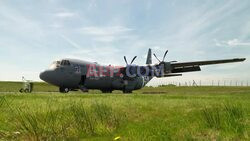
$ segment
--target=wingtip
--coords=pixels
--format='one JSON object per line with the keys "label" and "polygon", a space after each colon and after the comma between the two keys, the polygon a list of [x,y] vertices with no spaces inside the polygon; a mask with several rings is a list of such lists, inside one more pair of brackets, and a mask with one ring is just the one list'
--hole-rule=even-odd
{"label": "wingtip", "polygon": [[233,60],[240,61],[245,61],[247,59],[245,58],[236,58]]}
{"label": "wingtip", "polygon": [[239,58],[243,61],[245,61],[247,59],[245,58]]}

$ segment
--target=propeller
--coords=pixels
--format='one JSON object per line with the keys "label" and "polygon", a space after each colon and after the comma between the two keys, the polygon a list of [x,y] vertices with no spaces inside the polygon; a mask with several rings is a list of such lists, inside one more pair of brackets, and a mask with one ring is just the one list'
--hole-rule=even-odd
{"label": "propeller", "polygon": [[132,66],[132,64],[135,60],[137,57],[137,56],[134,57],[130,63],[129,65],[128,62],[126,58],[126,56],[124,56],[124,60],[125,60],[127,66],[123,69],[125,70],[122,70],[122,74],[124,75],[123,80],[129,80],[134,78],[129,78],[131,77],[127,76],[126,72],[128,68],[130,73],[130,74],[134,74],[135,71],[136,73],[135,69],[136,68]]}
{"label": "propeller", "polygon": [[168,51],[167,49],[163,57],[162,61],[164,61],[166,56],[168,52]]}
{"label": "propeller", "polygon": [[153,54],[158,61],[161,62],[158,58],[155,53]]}
{"label": "propeller", "polygon": [[[130,64],[131,65],[137,57],[136,55],[132,60]],[[125,55],[124,58],[124,59],[126,63],[127,66],[128,64],[126,57]]]}
{"label": "propeller", "polygon": [[136,55],[132,60],[130,64],[132,64],[137,57]]}
{"label": "propeller", "polygon": [[[168,52],[168,50],[166,50],[163,57],[162,61],[155,55],[157,54],[153,54],[155,57],[160,63],[165,61],[166,56]],[[176,61],[169,61],[172,62],[178,62]]]}
{"label": "propeller", "polygon": [[127,60],[125,55],[124,58],[124,59],[126,63],[127,66],[128,64]]}
{"label": "propeller", "polygon": [[153,54],[158,61],[160,62],[164,62],[166,56],[168,52],[168,50],[166,50],[166,52],[164,54],[162,61],[160,61],[160,60],[156,55],[155,53]]}

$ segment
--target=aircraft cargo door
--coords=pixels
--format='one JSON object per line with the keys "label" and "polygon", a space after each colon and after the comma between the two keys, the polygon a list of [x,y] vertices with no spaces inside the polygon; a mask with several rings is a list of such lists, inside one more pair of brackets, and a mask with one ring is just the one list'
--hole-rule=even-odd
{"label": "aircraft cargo door", "polygon": [[81,76],[81,80],[79,84],[79,85],[84,86],[85,86],[86,76],[87,75],[83,75]]}

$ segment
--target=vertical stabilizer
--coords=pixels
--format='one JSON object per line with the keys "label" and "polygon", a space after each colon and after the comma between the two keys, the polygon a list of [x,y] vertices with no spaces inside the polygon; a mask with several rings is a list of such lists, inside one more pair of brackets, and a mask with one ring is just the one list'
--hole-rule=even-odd
{"label": "vertical stabilizer", "polygon": [[148,65],[152,64],[152,53],[150,48],[149,48],[147,57],[146,64]]}

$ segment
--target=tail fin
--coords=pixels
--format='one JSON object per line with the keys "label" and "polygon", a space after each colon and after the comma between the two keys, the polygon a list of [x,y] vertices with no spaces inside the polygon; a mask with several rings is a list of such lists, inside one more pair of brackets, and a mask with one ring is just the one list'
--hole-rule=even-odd
{"label": "tail fin", "polygon": [[150,48],[149,48],[147,57],[146,64],[148,65],[152,64],[152,53]]}

